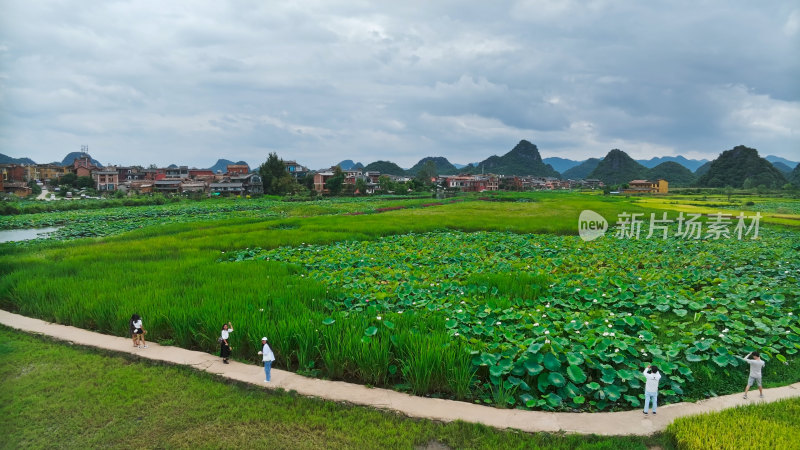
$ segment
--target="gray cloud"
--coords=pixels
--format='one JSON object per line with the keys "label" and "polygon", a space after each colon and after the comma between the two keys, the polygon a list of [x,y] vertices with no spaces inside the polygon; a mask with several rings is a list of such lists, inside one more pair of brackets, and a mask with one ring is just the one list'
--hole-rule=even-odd
{"label": "gray cloud", "polygon": [[577,158],[600,156],[615,146],[641,158],[669,154],[708,158],[741,143],[787,158],[800,158],[800,58],[800,8],[788,0],[759,5],[744,1],[676,2],[660,5],[638,2],[529,0],[500,2],[404,2],[377,6],[359,2],[313,1],[282,4],[219,1],[6,2],[0,24],[0,152],[47,162],[88,144],[93,156],[106,163],[183,163],[203,168],[221,157],[259,164],[271,150],[316,168],[348,158],[365,162],[386,158],[408,167],[424,156],[442,155],[462,164],[505,152],[523,138],[536,143],[544,155]]}

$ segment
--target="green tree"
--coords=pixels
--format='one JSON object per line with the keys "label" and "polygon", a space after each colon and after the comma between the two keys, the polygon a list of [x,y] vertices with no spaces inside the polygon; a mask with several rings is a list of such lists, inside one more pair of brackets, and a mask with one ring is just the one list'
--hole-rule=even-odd
{"label": "green tree", "polygon": [[379,178],[378,183],[380,191],[385,194],[390,192],[394,190],[394,184],[389,176],[385,175],[381,175]]}
{"label": "green tree", "polygon": [[727,201],[729,202],[731,201],[731,197],[734,191],[732,187],[733,186],[728,185],[724,187],[724,192],[727,197]]}
{"label": "green tree", "polygon": [[67,173],[58,179],[58,183],[59,185],[63,185],[74,186],[77,179],[77,175],[73,173]]}
{"label": "green tree", "polygon": [[334,175],[326,181],[325,186],[327,188],[331,195],[335,196],[340,194],[343,188],[344,180],[344,175],[340,167],[336,166],[334,170]]}
{"label": "green tree", "polygon": [[95,186],[95,183],[92,177],[86,176],[81,176],[76,179],[74,185],[75,187],[80,189],[83,188],[91,188]]}
{"label": "green tree", "polygon": [[355,185],[355,189],[357,190],[359,194],[364,195],[366,194],[367,184],[366,180],[362,178],[358,178],[356,181]]}
{"label": "green tree", "polygon": [[290,174],[286,170],[283,160],[279,158],[276,153],[271,152],[268,157],[267,161],[260,165],[258,171],[262,179],[265,194],[270,195],[283,195],[292,190],[292,185],[294,182]]}
{"label": "green tree", "polygon": [[428,160],[419,171],[415,179],[420,183],[427,186],[432,184],[432,179],[437,177],[437,171],[435,163],[433,160]]}
{"label": "green tree", "polygon": [[42,193],[42,188],[33,180],[28,181],[28,185],[31,189],[33,195],[37,196]]}

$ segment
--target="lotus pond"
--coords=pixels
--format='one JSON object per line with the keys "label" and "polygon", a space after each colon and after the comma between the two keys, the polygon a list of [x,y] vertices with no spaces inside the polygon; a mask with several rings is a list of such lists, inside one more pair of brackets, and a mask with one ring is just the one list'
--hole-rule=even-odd
{"label": "lotus pond", "polygon": [[[417,333],[446,333],[449,339],[435,345],[463,350],[454,367],[461,367],[455,396],[507,407],[602,410],[638,407],[642,400],[641,370],[653,362],[665,373],[660,390],[663,401],[680,401],[688,388],[703,395],[717,395],[710,386],[696,388],[698,371],[705,380],[746,370],[736,356],[759,349],[768,366],[795,364],[800,343],[799,300],[800,294],[800,236],[795,233],[764,230],[758,240],[627,240],[608,237],[586,243],[576,237],[495,232],[470,233],[447,231],[389,236],[375,240],[248,250],[222,255],[221,264],[253,260],[287,263],[296,268],[295,279],[309,278],[335,289],[336,294],[322,300],[328,316],[315,325],[320,333],[349,322],[363,325],[362,345],[389,347],[383,366],[394,368],[381,381],[414,377],[415,365],[446,363],[432,359],[408,362],[399,323]],[[322,348],[317,357],[318,366],[327,367]]]}

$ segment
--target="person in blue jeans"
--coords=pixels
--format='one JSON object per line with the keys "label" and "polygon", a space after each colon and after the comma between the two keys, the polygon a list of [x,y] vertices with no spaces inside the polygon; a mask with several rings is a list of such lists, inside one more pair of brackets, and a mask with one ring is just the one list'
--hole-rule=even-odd
{"label": "person in blue jeans", "polygon": [[264,382],[269,383],[271,380],[271,365],[275,358],[273,353],[270,347],[267,342],[267,337],[262,337],[262,350],[257,353],[262,356],[262,360],[264,364],[265,376]]}
{"label": "person in blue jeans", "polygon": [[655,365],[650,365],[642,372],[646,380],[645,391],[644,414],[647,415],[650,402],[652,401],[652,412],[655,416],[657,409],[658,386],[661,375]]}

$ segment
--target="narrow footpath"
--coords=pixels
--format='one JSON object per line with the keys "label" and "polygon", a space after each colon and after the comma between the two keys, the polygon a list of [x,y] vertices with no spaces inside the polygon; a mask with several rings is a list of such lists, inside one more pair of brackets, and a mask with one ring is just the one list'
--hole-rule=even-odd
{"label": "narrow footpath", "polygon": [[[230,379],[274,389],[296,390],[301,395],[395,411],[411,417],[448,422],[459,420],[500,428],[511,428],[529,432],[563,432],[604,435],[647,435],[663,430],[678,417],[716,411],[749,403],[775,401],[781,399],[800,396],[800,383],[778,388],[765,389],[765,399],[759,400],[757,390],[748,400],[742,399],[742,393],[712,398],[695,403],[682,403],[659,406],[657,416],[644,416],[640,410],[619,412],[587,413],[560,413],[536,411],[508,410],[457,401],[419,397],[386,389],[372,388],[357,384],[308,378],[294,373],[272,369],[272,383],[264,383],[263,367],[233,361],[224,365],[219,357],[206,353],[150,343],[147,349],[133,348],[129,338],[110,336],[73,327],[50,323],[0,310],[0,323],[9,327],[31,333],[39,333],[60,340],[113,351],[134,354],[142,358],[189,366]],[[747,381],[743,372],[743,384]]]}

